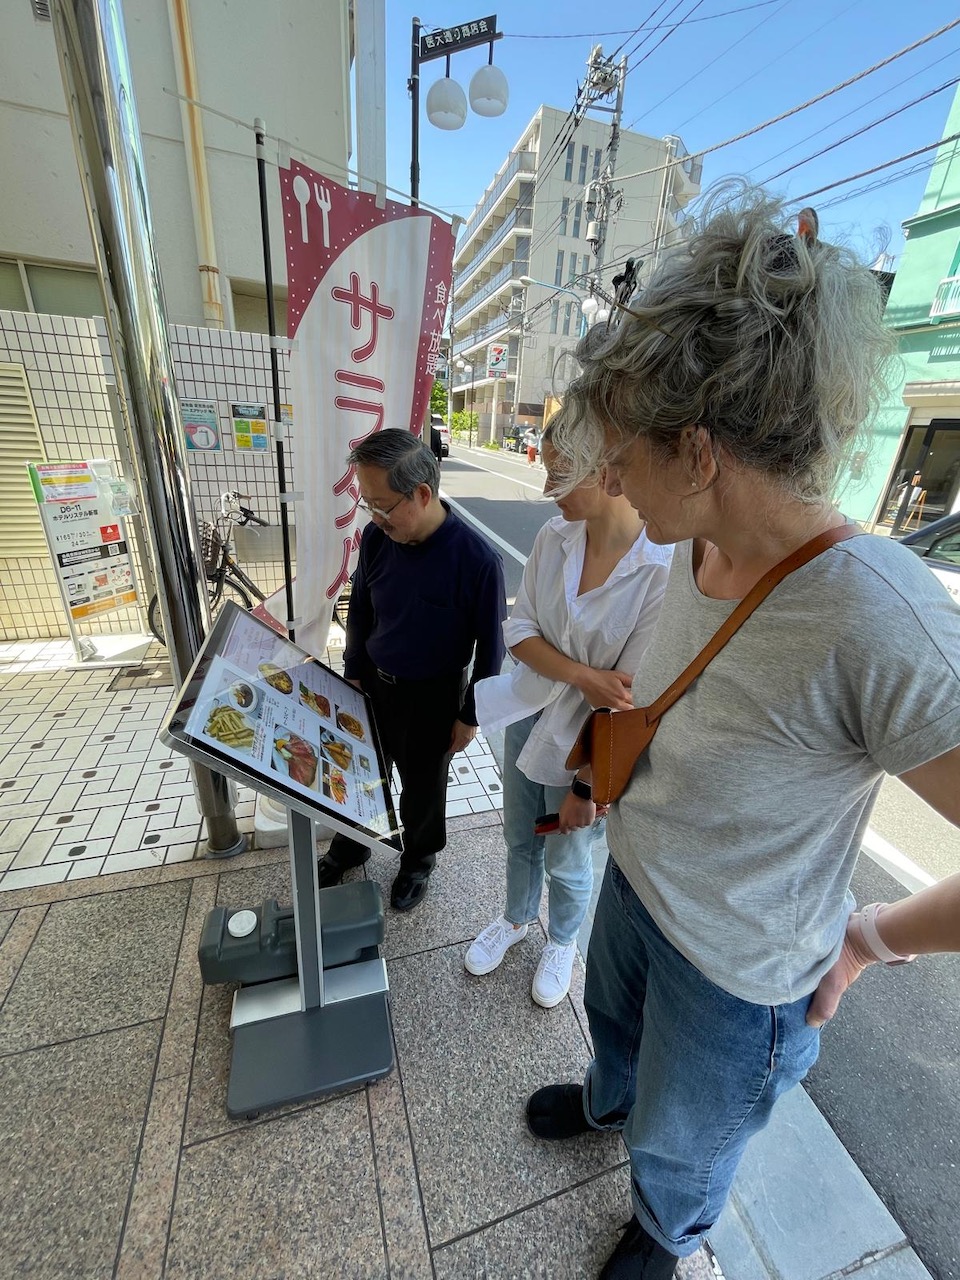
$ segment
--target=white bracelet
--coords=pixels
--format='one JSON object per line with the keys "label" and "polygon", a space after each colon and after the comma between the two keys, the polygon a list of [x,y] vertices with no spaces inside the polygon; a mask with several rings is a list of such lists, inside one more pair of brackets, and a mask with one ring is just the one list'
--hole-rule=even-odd
{"label": "white bracelet", "polygon": [[862,932],[865,943],[876,959],[888,965],[899,965],[911,962],[916,959],[916,955],[901,955],[891,950],[882,940],[877,929],[876,921],[877,917],[887,904],[873,903],[863,908],[859,914]]}

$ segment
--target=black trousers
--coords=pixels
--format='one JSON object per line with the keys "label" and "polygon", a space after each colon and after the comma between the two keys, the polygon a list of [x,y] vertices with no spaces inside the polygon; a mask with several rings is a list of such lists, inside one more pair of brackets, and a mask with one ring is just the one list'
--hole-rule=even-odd
{"label": "black trousers", "polygon": [[[430,873],[446,840],[445,811],[448,771],[452,756],[449,747],[453,725],[462,704],[466,678],[460,673],[428,680],[387,682],[372,667],[361,683],[371,699],[388,772],[395,763],[402,784],[398,812],[404,829],[400,871],[410,873]],[[341,834],[335,835],[326,857],[344,869],[362,864],[369,856],[369,847]]]}

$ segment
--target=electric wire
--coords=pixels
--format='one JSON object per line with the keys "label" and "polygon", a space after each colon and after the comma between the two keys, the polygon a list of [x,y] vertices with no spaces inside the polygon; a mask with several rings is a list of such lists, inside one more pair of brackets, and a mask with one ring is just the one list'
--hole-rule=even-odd
{"label": "electric wire", "polygon": [[[956,18],[943,26],[921,38],[879,62],[802,103],[728,139],[690,154],[686,159],[701,158],[754,135],[803,111],[872,74],[925,44],[960,25],[960,18]],[[625,181],[661,172],[674,162],[629,174],[619,175],[618,181]]]}
{"label": "electric wire", "polygon": [[960,53],[960,48],[949,51],[936,59],[892,84],[873,96],[821,126],[766,159],[751,166],[749,173],[753,172],[775,162],[812,139],[819,136],[830,128],[869,106],[946,60],[956,58]]}
{"label": "electric wire", "polygon": [[765,186],[777,179],[830,152],[911,108],[933,97],[960,82],[960,75],[889,112],[802,159],[799,160],[762,180],[761,185]]}
{"label": "electric wire", "polygon": [[[624,35],[631,37],[643,30],[656,31],[664,29],[664,25],[644,27],[601,32],[587,32],[554,34],[505,32],[505,37],[512,39],[546,40],[583,39],[597,40],[603,38]],[[778,2],[778,0],[759,0],[759,2],[712,14],[704,15],[690,21],[701,22],[710,21],[769,6]]]}
{"label": "electric wire", "polygon": [[896,158],[823,186],[797,197],[791,197],[788,203],[793,204],[802,203],[818,195],[888,168],[946,144],[960,139],[959,131]]}
{"label": "electric wire", "polygon": [[763,63],[753,73],[741,80],[676,126],[676,132],[709,111],[732,95],[741,92],[743,86],[751,82],[796,50],[803,44],[818,35],[830,25],[864,2],[864,0],[852,0],[845,8],[833,14],[818,27],[806,32],[795,42],[772,59]]}
{"label": "electric wire", "polygon": [[775,18],[792,0],[780,0],[779,6],[775,12],[763,18],[747,32],[729,45],[694,73],[685,83],[680,85],[655,103],[640,113],[626,128],[630,129],[645,116],[649,115],[670,99],[687,87],[691,80],[695,80],[707,70],[722,59],[763,25]]}

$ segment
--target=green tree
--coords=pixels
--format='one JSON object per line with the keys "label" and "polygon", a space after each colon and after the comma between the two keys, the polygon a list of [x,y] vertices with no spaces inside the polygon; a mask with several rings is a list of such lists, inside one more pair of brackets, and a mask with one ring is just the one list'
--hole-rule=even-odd
{"label": "green tree", "polygon": [[438,379],[433,382],[430,399],[430,414],[440,414],[446,421],[447,409],[447,392],[445,383]]}

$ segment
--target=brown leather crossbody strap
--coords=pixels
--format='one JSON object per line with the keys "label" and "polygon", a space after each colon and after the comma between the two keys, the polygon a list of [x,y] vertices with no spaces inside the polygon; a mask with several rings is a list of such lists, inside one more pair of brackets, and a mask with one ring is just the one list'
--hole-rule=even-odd
{"label": "brown leather crossbody strap", "polygon": [[660,697],[646,708],[648,722],[652,723],[663,715],[702,672],[766,597],[785,577],[835,544],[864,532],[857,524],[848,523],[827,530],[804,544],[766,573],[743,599],[700,652]]}

